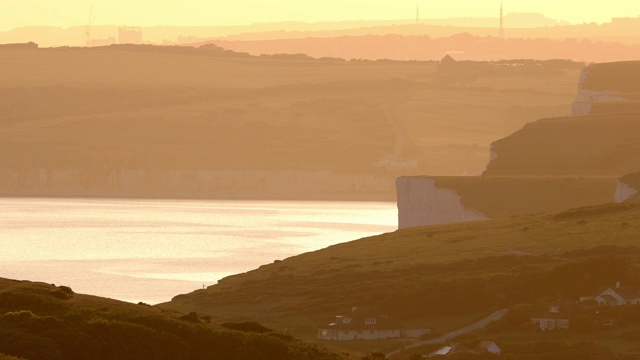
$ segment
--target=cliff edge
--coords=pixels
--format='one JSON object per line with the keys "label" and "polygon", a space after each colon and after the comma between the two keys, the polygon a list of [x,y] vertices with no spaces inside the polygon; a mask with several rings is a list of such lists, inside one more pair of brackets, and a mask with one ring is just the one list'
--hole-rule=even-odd
{"label": "cliff edge", "polygon": [[640,110],[640,98],[638,94],[640,90],[640,61],[627,61],[625,62],[618,62],[595,64],[589,66],[581,71],[576,96],[571,108],[573,116],[582,116],[591,114],[621,112]]}
{"label": "cliff edge", "polygon": [[396,180],[398,215],[398,225],[399,229],[418,226],[485,220],[490,219],[485,215],[475,209],[467,207],[461,203],[461,198],[456,190],[438,187],[434,179],[427,177],[401,177]]}
{"label": "cliff edge", "polygon": [[522,129],[491,144],[488,164],[482,176],[476,177],[417,177],[399,178],[396,184],[399,214],[399,228],[498,218],[542,212],[559,212],[572,208],[596,205],[605,203],[637,201],[640,188],[640,128],[640,61],[590,65],[584,69],[580,77],[576,98],[572,106],[574,116],[542,119],[525,125]]}

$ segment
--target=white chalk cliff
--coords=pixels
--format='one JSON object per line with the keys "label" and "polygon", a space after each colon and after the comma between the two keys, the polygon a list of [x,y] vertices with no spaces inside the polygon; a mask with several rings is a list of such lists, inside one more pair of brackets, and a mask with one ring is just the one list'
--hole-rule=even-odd
{"label": "white chalk cliff", "polygon": [[589,76],[590,68],[588,67],[581,71],[578,88],[574,102],[572,104],[572,116],[579,116],[590,115],[594,102],[606,102],[623,101],[628,99],[619,96],[616,92],[611,90],[599,91],[589,89],[585,87],[586,78]]}
{"label": "white chalk cliff", "polygon": [[620,203],[624,202],[630,199],[640,192],[635,188],[630,185],[619,179],[617,182],[617,188],[615,194],[615,202]]}
{"label": "white chalk cliff", "polygon": [[271,199],[275,198],[294,199],[306,198],[311,199],[342,198],[346,194],[355,193],[354,197],[370,198],[372,194],[383,194],[393,190],[393,179],[366,174],[338,174],[326,171],[305,171],[293,170],[271,171],[213,170],[183,170],[171,169],[163,170],[134,168],[130,169],[53,169],[41,167],[17,170],[0,170],[0,195],[17,196],[78,196],[204,198],[236,198]]}
{"label": "white chalk cliff", "polygon": [[396,181],[398,216],[398,225],[399,229],[420,226],[484,220],[490,219],[478,210],[464,206],[461,201],[460,195],[454,190],[437,187],[434,179],[426,177],[399,177]]}
{"label": "white chalk cliff", "polygon": [[[525,126],[522,130],[491,144],[489,154],[489,163],[480,179],[489,179],[501,176],[530,177],[528,186],[524,188],[513,186],[511,190],[513,195],[528,194],[536,184],[542,193],[534,199],[523,197],[505,198],[505,193],[498,187],[478,187],[479,191],[496,191],[496,196],[486,198],[495,199],[499,194],[506,203],[510,201],[523,206],[498,211],[490,204],[474,205],[486,212],[465,206],[456,190],[437,187],[435,178],[423,177],[399,177],[396,182],[399,228],[482,220],[489,219],[485,214],[499,217],[525,214],[529,212],[556,212],[575,207],[594,205],[613,200],[618,203],[640,199],[640,173],[629,174],[618,180],[615,195],[613,186],[615,179],[610,174],[622,174],[637,170],[638,139],[632,135],[638,134],[637,122],[633,121],[637,114],[630,115],[629,108],[640,113],[640,99],[637,95],[640,91],[640,61],[599,64],[594,64],[582,70],[572,111],[574,116],[586,116],[582,118],[568,117],[542,120]],[[569,190],[569,180],[578,175],[583,183]],[[561,134],[574,134],[571,139]],[[557,197],[558,191],[563,191],[563,196]],[[520,180],[510,183],[518,184]]]}

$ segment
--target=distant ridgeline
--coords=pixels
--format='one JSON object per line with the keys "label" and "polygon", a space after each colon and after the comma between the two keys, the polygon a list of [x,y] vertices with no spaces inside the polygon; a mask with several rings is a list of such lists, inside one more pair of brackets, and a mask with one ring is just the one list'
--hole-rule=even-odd
{"label": "distant ridgeline", "polygon": [[572,112],[574,116],[593,114],[602,114],[620,112],[640,111],[640,61],[620,62],[595,64],[583,69],[580,78],[576,98],[572,106]]}
{"label": "distant ridgeline", "polygon": [[481,177],[399,177],[396,182],[399,216],[399,228],[499,218],[543,212],[557,212],[573,208],[612,202],[637,202],[640,188],[640,82],[640,62],[620,62],[592,65],[584,69],[581,75],[576,99],[572,106],[573,117],[548,118],[527,124],[520,130],[491,144],[490,161]]}
{"label": "distant ridgeline", "polygon": [[26,43],[5,44],[0,44],[0,50],[27,50],[38,49],[38,44],[31,42]]}

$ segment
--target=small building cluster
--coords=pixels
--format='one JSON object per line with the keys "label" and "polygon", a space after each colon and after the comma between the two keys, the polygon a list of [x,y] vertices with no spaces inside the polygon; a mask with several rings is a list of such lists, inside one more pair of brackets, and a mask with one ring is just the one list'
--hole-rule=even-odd
{"label": "small building cluster", "polygon": [[530,319],[533,324],[542,331],[561,329],[569,329],[569,325],[571,313],[570,306],[562,306],[558,304],[553,305],[548,307],[546,311],[540,312],[533,315]]}
{"label": "small building cluster", "polygon": [[598,295],[591,297],[581,297],[581,301],[585,301],[593,299],[599,305],[612,306],[633,305],[640,304],[640,287],[621,287],[620,282],[617,282],[615,288],[607,288],[599,292]]}
{"label": "small building cluster", "polygon": [[119,35],[118,39],[120,44],[139,44],[143,43],[142,36],[142,29],[139,27],[134,27],[121,26],[119,29]]}
{"label": "small building cluster", "polygon": [[418,338],[425,334],[429,333],[430,329],[405,329],[398,323],[387,316],[364,311],[354,306],[349,314],[341,315],[336,315],[335,321],[325,326],[319,327],[317,331],[317,338],[321,340],[335,340],[339,341],[358,340],[374,340],[405,337],[414,338]]}
{"label": "small building cluster", "polygon": [[[592,305],[614,307],[628,305],[636,305],[640,304],[640,287],[634,286],[621,287],[620,281],[613,287],[606,287],[601,289],[594,295],[580,297],[580,303],[587,305],[590,301]],[[531,315],[530,319],[531,323],[535,325],[535,328],[543,331],[569,329],[572,315],[572,302],[565,301],[552,304],[546,310]],[[601,314],[597,310],[591,317],[594,322],[594,327],[599,328],[605,328],[615,326],[616,320],[614,317]]]}

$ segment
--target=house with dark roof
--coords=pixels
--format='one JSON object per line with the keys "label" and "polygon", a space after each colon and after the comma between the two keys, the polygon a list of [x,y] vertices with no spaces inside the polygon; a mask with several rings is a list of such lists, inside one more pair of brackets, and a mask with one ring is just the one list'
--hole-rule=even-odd
{"label": "house with dark roof", "polygon": [[533,314],[530,318],[531,322],[538,328],[543,331],[561,329],[568,329],[570,324],[570,315],[571,311],[570,306],[562,306],[559,304],[548,306],[547,310]]}
{"label": "house with dark roof", "polygon": [[343,315],[337,315],[334,322],[317,329],[317,338],[323,340],[336,340],[340,341],[353,340],[370,340],[394,338],[402,338],[403,330],[401,326],[386,315],[380,315],[370,312],[366,312],[354,307],[350,313]]}
{"label": "house with dark roof", "polygon": [[441,65],[452,65],[456,63],[456,61],[453,57],[448,54],[442,58],[440,62]]}
{"label": "house with dark roof", "polygon": [[618,306],[636,304],[640,304],[640,287],[635,286],[629,287],[621,287],[619,282],[617,282],[615,287],[607,288],[594,297],[594,299],[599,305],[614,306]]}

